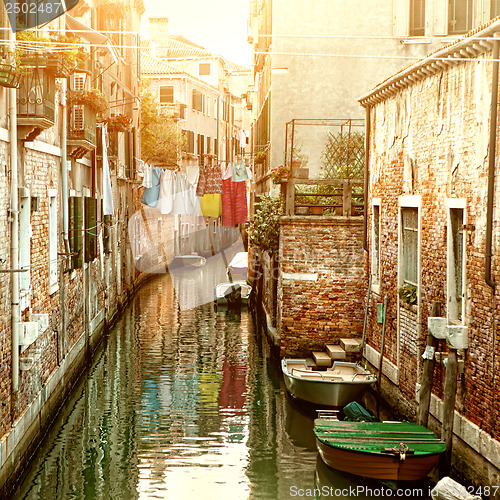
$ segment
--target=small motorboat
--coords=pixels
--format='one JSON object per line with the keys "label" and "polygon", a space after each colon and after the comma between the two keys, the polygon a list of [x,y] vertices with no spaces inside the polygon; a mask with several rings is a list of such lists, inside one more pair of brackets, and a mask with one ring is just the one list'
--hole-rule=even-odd
{"label": "small motorboat", "polygon": [[334,417],[324,416],[320,413],[314,424],[314,430],[318,452],[325,464],[334,469],[356,475],[380,480],[401,481],[419,481],[426,477],[437,464],[441,454],[446,451],[446,444],[436,437],[433,432],[423,426],[408,422],[363,422],[341,421]]}
{"label": "small motorboat", "polygon": [[305,359],[286,359],[282,360],[282,370],[286,387],[288,391],[294,398],[322,406],[337,407],[342,407],[351,402],[359,399],[367,388],[376,381],[376,377],[367,370],[355,363],[336,361],[331,368],[321,371],[312,369],[307,363]]}
{"label": "small motorboat", "polygon": [[248,252],[238,252],[233,258],[229,264],[227,268],[227,274],[230,281],[232,280],[234,281],[241,280],[246,281],[247,277],[248,269]]}
{"label": "small motorboat", "polygon": [[215,288],[215,293],[214,302],[217,307],[225,306],[230,307],[236,307],[247,306],[252,287],[243,281],[238,281],[236,282],[229,282],[219,283]]}
{"label": "small motorboat", "polygon": [[197,254],[187,254],[183,255],[175,256],[169,264],[169,269],[195,268],[203,267],[206,263],[206,258]]}

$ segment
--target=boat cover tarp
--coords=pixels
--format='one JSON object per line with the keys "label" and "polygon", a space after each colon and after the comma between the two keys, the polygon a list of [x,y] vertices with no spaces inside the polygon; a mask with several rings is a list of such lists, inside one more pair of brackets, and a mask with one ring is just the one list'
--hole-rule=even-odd
{"label": "boat cover tarp", "polygon": [[343,408],[344,418],[345,421],[360,422],[375,422],[376,418],[365,409],[359,402],[353,401],[347,405]]}

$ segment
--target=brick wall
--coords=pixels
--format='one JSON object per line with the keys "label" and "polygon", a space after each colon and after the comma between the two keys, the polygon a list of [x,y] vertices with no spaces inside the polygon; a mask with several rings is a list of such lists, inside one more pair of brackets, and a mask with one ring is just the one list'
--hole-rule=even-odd
{"label": "brick wall", "polygon": [[311,350],[323,350],[326,343],[338,343],[340,338],[361,338],[364,318],[364,309],[367,286],[364,251],[362,247],[363,224],[360,217],[309,217],[285,217],[281,218],[280,239],[279,279],[278,292],[279,299],[278,320],[282,356],[310,356]]}
{"label": "brick wall", "polygon": [[[367,341],[375,350],[380,351],[381,326],[376,322],[376,303],[381,301],[387,292],[389,299],[385,357],[399,368],[398,390],[406,401],[416,405],[416,386],[420,382],[422,354],[427,334],[427,319],[433,300],[441,303],[442,317],[447,315],[447,265],[448,199],[464,200],[469,228],[464,231],[466,246],[465,324],[469,327],[469,349],[465,351],[465,374],[459,379],[459,395],[456,408],[469,420],[498,439],[500,435],[499,419],[500,407],[498,367],[499,363],[498,319],[500,315],[500,286],[494,293],[484,280],[484,261],[486,225],[486,201],[488,166],[489,111],[491,96],[491,65],[481,59],[478,63],[469,62],[446,67],[442,71],[406,86],[393,95],[373,106],[370,116],[371,121],[369,213],[369,242],[372,236],[372,202],[375,197],[380,200],[381,228],[380,232],[381,272],[380,287],[372,291]],[[414,318],[400,304],[396,291],[398,284],[398,262],[399,202],[403,195],[420,196],[421,204],[419,303]],[[500,183],[496,175],[493,244],[493,280],[500,284]],[[435,371],[433,393],[442,398],[444,381],[444,365],[438,364]],[[447,352],[446,342],[440,341],[438,350]]]}

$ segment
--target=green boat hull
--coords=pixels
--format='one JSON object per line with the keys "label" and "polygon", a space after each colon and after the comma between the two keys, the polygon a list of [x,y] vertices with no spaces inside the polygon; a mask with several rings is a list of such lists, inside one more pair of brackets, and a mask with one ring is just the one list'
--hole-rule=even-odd
{"label": "green boat hull", "polygon": [[446,450],[445,444],[440,440],[428,429],[413,423],[403,422],[347,422],[320,418],[315,421],[314,430],[318,450],[321,457],[326,464],[335,469],[357,475],[382,480],[407,481],[414,481],[422,479],[428,475],[438,462],[441,454]]}

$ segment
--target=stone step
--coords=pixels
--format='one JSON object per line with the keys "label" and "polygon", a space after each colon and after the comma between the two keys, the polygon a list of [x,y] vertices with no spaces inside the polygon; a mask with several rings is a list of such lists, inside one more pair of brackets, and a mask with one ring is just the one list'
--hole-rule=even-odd
{"label": "stone step", "polygon": [[361,348],[361,340],[357,339],[349,338],[350,339],[346,338],[344,339],[340,339],[340,345],[346,352],[347,353],[355,353],[360,352]]}
{"label": "stone step", "polygon": [[313,359],[315,362],[317,366],[324,366],[328,367],[331,366],[332,360],[330,356],[325,352],[321,351],[313,351],[312,354]]}
{"label": "stone step", "polygon": [[326,352],[330,357],[333,360],[341,360],[346,359],[346,353],[344,349],[339,345],[328,344],[327,346],[326,344]]}

